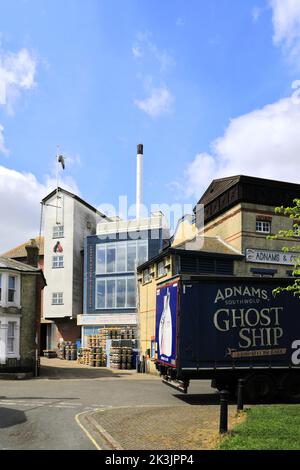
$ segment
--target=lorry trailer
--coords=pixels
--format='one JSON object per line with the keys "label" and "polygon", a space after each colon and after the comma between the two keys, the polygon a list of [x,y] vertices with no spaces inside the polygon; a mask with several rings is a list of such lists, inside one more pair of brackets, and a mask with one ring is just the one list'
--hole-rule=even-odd
{"label": "lorry trailer", "polygon": [[156,294],[156,366],[164,382],[186,393],[191,380],[211,379],[213,387],[219,390],[227,389],[232,395],[236,392],[238,380],[243,378],[245,397],[249,402],[263,402],[278,397],[283,400],[294,403],[300,402],[300,299],[285,291],[275,295],[274,288],[287,286],[287,279],[273,278],[198,278],[190,276],[174,278],[158,286]]}

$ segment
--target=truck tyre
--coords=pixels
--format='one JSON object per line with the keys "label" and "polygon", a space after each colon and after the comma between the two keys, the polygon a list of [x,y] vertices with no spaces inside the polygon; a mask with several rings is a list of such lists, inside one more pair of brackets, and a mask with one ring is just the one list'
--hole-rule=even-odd
{"label": "truck tyre", "polygon": [[256,373],[258,374],[253,374],[247,377],[245,382],[244,391],[245,401],[251,403],[266,403],[272,400],[273,397],[276,390],[276,385],[274,381],[270,375],[266,374]]}
{"label": "truck tyre", "polygon": [[289,403],[300,403],[300,374],[293,373],[289,373],[283,378],[282,385],[282,395],[285,401]]}

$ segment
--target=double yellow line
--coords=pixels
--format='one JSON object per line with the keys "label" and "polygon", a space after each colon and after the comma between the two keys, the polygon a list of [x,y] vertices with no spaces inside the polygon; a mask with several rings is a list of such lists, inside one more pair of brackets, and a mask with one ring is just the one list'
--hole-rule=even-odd
{"label": "double yellow line", "polygon": [[80,421],[80,416],[81,416],[90,412],[89,411],[85,411],[80,413],[75,416],[75,420],[78,425],[90,440],[93,443],[97,450],[102,450],[101,448],[96,441],[89,432],[83,425]]}

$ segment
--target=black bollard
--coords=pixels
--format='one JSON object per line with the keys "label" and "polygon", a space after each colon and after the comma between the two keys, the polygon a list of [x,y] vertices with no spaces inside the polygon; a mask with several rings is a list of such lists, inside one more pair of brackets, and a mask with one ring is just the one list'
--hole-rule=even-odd
{"label": "black bollard", "polygon": [[244,404],[243,397],[244,383],[245,383],[244,379],[239,379],[238,382],[237,399],[237,411],[243,411]]}
{"label": "black bollard", "polygon": [[220,434],[222,434],[227,433],[228,429],[228,406],[229,392],[226,390],[222,390],[220,393],[220,426],[219,430]]}

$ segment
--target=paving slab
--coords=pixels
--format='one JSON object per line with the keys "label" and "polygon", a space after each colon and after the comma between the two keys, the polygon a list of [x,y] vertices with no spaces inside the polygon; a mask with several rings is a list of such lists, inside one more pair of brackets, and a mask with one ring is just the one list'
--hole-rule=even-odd
{"label": "paving slab", "polygon": [[[90,424],[99,435],[102,449],[147,450],[206,450],[214,448],[219,440],[219,419],[220,407],[216,405],[182,406],[153,406],[122,407],[106,410],[100,410],[90,413],[87,418]],[[232,405],[229,409],[229,430],[239,419],[236,414],[236,406]]]}

